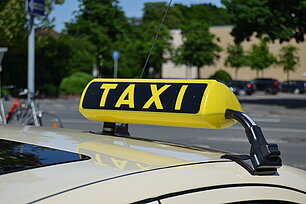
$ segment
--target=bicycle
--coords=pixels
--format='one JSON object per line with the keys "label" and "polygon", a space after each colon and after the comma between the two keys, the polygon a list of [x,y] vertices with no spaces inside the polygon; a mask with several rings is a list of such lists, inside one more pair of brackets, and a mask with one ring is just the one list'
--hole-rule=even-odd
{"label": "bicycle", "polygon": [[0,123],[6,124],[7,122],[5,115],[5,112],[3,102],[1,97],[0,99]]}
{"label": "bicycle", "polygon": [[[28,93],[30,94],[30,102],[31,103],[27,104],[24,102],[19,102],[18,98],[15,99],[14,103],[11,107],[6,117],[7,123],[10,124],[33,125],[31,126],[50,126],[54,128],[63,128],[63,125],[59,117],[55,114],[40,110],[39,106],[35,103],[34,96],[36,96],[32,93]],[[26,89],[18,94],[21,96],[28,94],[27,90]]]}

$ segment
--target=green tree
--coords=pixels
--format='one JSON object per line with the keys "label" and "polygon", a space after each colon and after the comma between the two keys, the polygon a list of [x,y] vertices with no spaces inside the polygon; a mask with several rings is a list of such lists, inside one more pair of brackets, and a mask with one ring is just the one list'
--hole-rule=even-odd
{"label": "green tree", "polygon": [[184,40],[183,45],[179,47],[176,51],[176,55],[173,60],[178,64],[184,64],[189,67],[193,66],[197,67],[197,77],[200,78],[200,68],[207,65],[214,65],[215,61],[219,56],[218,54],[222,49],[214,42],[215,36],[209,32],[209,27],[201,22],[194,21],[196,22],[190,22],[190,24],[185,26],[182,32],[182,36]]}
{"label": "green tree", "polygon": [[95,47],[85,38],[76,38],[72,36],[62,34],[57,38],[53,37],[49,35],[37,36],[36,51],[36,79],[37,89],[39,89],[42,94],[50,95],[51,94],[53,95],[59,92],[58,88],[63,78],[75,72],[79,71],[89,73],[92,71],[92,66],[95,62],[95,56],[91,54],[95,52]]}
{"label": "green tree", "polygon": [[229,66],[235,68],[235,78],[237,81],[238,71],[241,67],[248,65],[247,64],[247,58],[244,51],[242,46],[239,44],[233,44],[235,45],[230,45],[227,47],[227,51],[228,55],[225,61],[225,66]]}
{"label": "green tree", "polygon": [[220,70],[216,71],[213,75],[209,76],[209,80],[210,79],[220,80],[224,82],[228,82],[232,80],[232,79],[231,75],[227,72],[223,70]]}
{"label": "green tree", "polygon": [[[146,3],[145,2],[143,11],[142,24],[145,24],[150,22],[154,22],[158,24],[160,23],[164,15],[166,9],[168,5],[168,3],[164,2],[155,2],[153,3]],[[175,6],[171,6],[169,9],[164,23],[168,28],[173,29],[180,28],[182,25],[182,21],[184,18],[179,8]]]}
{"label": "green tree", "polygon": [[293,38],[298,42],[303,42],[306,28],[306,17],[305,13],[306,7],[306,0],[248,0],[250,1],[242,0],[222,0],[223,3],[232,15],[232,19],[235,25],[235,26],[231,33],[235,38],[235,42],[241,42],[244,40],[249,40],[251,36],[255,33],[256,37],[267,36],[270,40],[288,41]]}
{"label": "green tree", "polygon": [[278,63],[283,67],[283,71],[287,73],[287,79],[289,82],[290,78],[290,72],[294,71],[299,62],[299,57],[297,51],[298,53],[298,48],[290,45],[288,46],[282,47],[280,51],[279,59]]}
{"label": "green tree", "polygon": [[[9,51],[7,52],[5,57],[3,61],[3,84],[12,84],[18,87],[25,87],[27,79],[27,49],[28,23],[24,0],[2,0],[0,3],[0,47],[8,47]],[[52,28],[52,21],[49,21],[49,15],[55,3],[63,3],[63,1],[51,0],[46,0],[46,13],[45,17],[36,17],[35,23],[35,27]]]}
{"label": "green tree", "polygon": [[[183,17],[180,20],[182,25],[187,25],[192,21],[200,21],[210,26],[221,25],[229,25],[233,24],[231,16],[228,11],[228,10],[224,8],[220,8],[214,5],[210,4],[192,4],[191,6],[187,6],[180,4],[174,4],[173,8],[174,7],[178,8],[181,12]],[[179,28],[181,27],[180,25]]]}
{"label": "green tree", "polygon": [[118,5],[119,0],[81,0],[80,10],[79,11],[74,22],[67,24],[67,34],[71,35],[77,38],[86,37],[95,47],[95,54],[97,67],[101,64],[99,56],[102,56],[103,66],[102,72],[103,76],[112,76],[113,70],[113,64],[112,53],[114,50],[118,50],[118,44],[124,44],[127,35],[131,29],[127,19],[121,9]]}
{"label": "green tree", "polygon": [[260,43],[258,45],[256,44],[252,45],[251,51],[249,53],[247,57],[248,57],[248,65],[252,68],[250,69],[256,70],[257,77],[259,77],[259,71],[262,71],[263,73],[263,70],[268,68],[273,64],[277,62],[277,60],[274,55],[270,53],[267,43],[264,39],[261,39]]}
{"label": "green tree", "polygon": [[61,93],[70,94],[81,94],[85,87],[92,78],[92,76],[86,73],[82,72],[76,72],[65,78],[61,81],[60,88]]}
{"label": "green tree", "polygon": [[[152,51],[151,55],[145,70],[144,76],[146,77],[150,74],[148,73],[149,67],[153,67],[157,77],[161,76],[160,75],[162,64],[167,61],[167,57],[164,53],[171,53],[172,52],[171,45],[170,41],[172,38],[170,34],[170,31],[167,26],[164,25],[162,28],[153,50]],[[138,31],[140,32],[139,35],[139,40],[140,41],[136,42],[138,46],[138,50],[141,66],[142,67],[143,67],[146,61],[154,40],[159,26],[159,23],[155,22],[149,22],[141,25]]]}
{"label": "green tree", "polygon": [[[152,46],[158,30],[166,8],[167,4],[163,2],[159,2],[155,3],[145,3],[143,18],[139,21],[134,20],[130,22],[132,27],[132,31],[127,36],[126,41],[123,45],[123,50],[121,63],[127,64],[122,68],[118,71],[124,71],[124,76],[128,76],[139,77],[146,62],[148,57],[149,52]],[[143,77],[160,77],[160,73],[162,65],[167,59],[167,55],[164,53],[172,53],[170,41],[171,39],[170,31],[168,25],[170,24],[174,25],[176,23],[170,23],[177,20],[177,18],[172,17],[174,14],[169,11],[173,8],[169,9],[168,14],[164,23],[161,29],[158,37],[147,64],[143,73]],[[153,76],[148,76],[151,74],[147,71],[151,68],[150,67],[154,68],[154,72]]]}
{"label": "green tree", "polygon": [[[20,40],[24,41],[27,36],[27,14],[25,8],[25,0],[2,0],[0,3],[0,46],[5,46],[10,47],[15,45],[20,46]],[[45,16],[41,17],[36,17],[36,27],[52,27],[53,20],[49,20],[49,14],[51,13],[54,4],[62,4],[65,0],[45,0]]]}
{"label": "green tree", "polygon": [[0,39],[0,47],[4,46],[11,47],[18,38],[18,40],[22,39],[23,42],[26,37],[26,30],[25,26],[26,22],[26,13],[23,7],[23,6],[25,2],[24,0],[2,0],[4,1],[0,1],[0,34],[1,32]]}

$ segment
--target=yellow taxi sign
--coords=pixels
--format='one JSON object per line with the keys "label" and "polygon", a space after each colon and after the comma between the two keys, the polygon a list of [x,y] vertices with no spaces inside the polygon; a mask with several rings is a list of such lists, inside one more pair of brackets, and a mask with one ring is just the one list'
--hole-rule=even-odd
{"label": "yellow taxi sign", "polygon": [[147,124],[177,126],[191,127],[212,128],[216,129],[223,128],[233,125],[236,121],[225,118],[225,111],[229,109],[238,111],[242,111],[241,107],[236,97],[230,89],[225,85],[214,80],[187,80],[165,79],[94,79],[88,84],[84,90],[80,101],[79,110],[86,118],[96,121],[123,123]]}

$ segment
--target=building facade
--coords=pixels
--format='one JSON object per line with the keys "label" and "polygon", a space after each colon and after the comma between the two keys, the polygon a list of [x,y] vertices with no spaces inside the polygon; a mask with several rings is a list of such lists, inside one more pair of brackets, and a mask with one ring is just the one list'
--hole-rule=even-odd
{"label": "building facade", "polygon": [[[219,38],[220,42],[217,42],[223,50],[220,54],[220,58],[216,61],[215,65],[202,67],[201,70],[200,78],[207,78],[219,70],[224,70],[230,74],[234,80],[235,76],[235,69],[224,65],[224,62],[227,56],[227,52],[226,50],[227,46],[234,43],[234,38],[229,34],[234,26],[216,26],[210,28],[210,32],[215,35],[216,38]],[[284,42],[280,44],[277,40],[276,42],[268,44],[270,52],[274,55],[278,56],[281,48],[288,45],[292,45],[298,48],[298,55],[300,59],[295,71],[290,72],[290,79],[295,80],[306,80],[306,42],[300,43],[296,43],[294,39],[289,42]],[[257,76],[256,71],[252,70],[248,67],[243,67],[239,69],[237,80],[251,80],[258,77],[266,77],[275,78],[281,81],[285,81],[287,78],[287,73],[283,71],[282,67],[278,65],[274,65],[261,72],[259,72],[259,76]],[[196,74],[197,74],[195,67],[177,66],[170,61],[163,65],[162,70],[162,78],[197,78]],[[180,30],[172,30],[171,33],[173,37],[173,41],[172,43],[175,48],[181,45],[183,42]],[[259,39],[253,37],[250,41],[246,41],[241,44],[246,52],[250,50],[253,44],[259,44]]]}
{"label": "building facade", "polygon": [[[192,79],[197,78],[197,68],[195,67],[189,67],[185,65],[177,65],[171,61],[169,60],[168,62],[162,65],[162,78],[181,78]],[[183,44],[183,42],[181,32],[180,30],[171,30],[172,41],[172,45],[174,49],[176,49]],[[165,57],[169,57],[171,56],[167,56]]]}

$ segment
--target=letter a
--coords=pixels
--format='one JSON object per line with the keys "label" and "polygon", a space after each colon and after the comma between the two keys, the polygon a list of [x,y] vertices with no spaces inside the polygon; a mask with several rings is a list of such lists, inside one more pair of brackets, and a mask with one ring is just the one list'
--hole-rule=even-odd
{"label": "letter a", "polygon": [[[121,95],[116,104],[115,107],[118,108],[122,105],[128,105],[130,109],[131,108],[134,108],[134,94],[135,84],[130,84],[124,91]],[[124,98],[128,97],[127,98],[127,99]]]}

